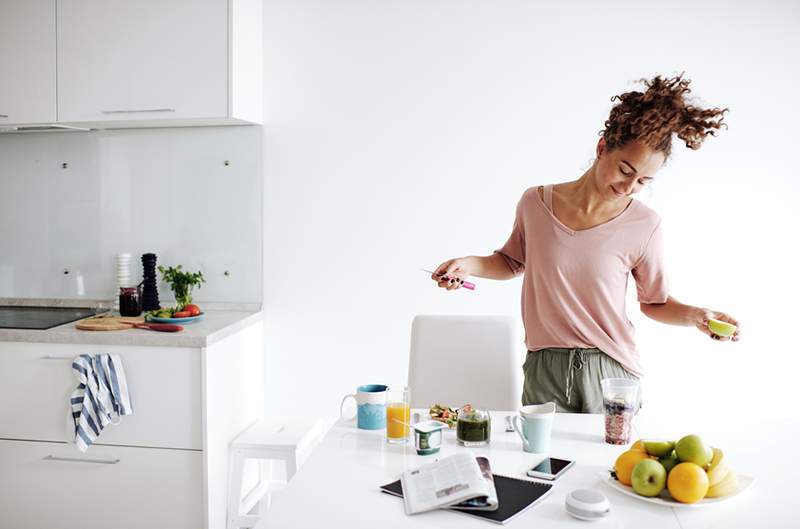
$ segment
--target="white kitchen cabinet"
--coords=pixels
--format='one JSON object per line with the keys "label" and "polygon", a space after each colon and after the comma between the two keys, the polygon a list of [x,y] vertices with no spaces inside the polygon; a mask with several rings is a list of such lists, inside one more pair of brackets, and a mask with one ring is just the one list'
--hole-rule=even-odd
{"label": "white kitchen cabinet", "polygon": [[[225,337],[203,347],[84,344],[0,341],[0,373],[4,373],[4,383],[0,387],[0,528],[66,528],[97,529],[118,528],[225,529],[228,480],[228,453],[231,440],[263,415],[263,324],[259,314]],[[69,441],[69,396],[77,384],[69,359],[84,354],[114,353],[122,358],[134,414],[122,417],[119,425],[108,425],[85,454]],[[125,340],[135,342],[137,335],[131,334]]]}
{"label": "white kitchen cabinet", "polygon": [[55,0],[1,0],[0,5],[0,128],[11,124],[33,124],[50,123],[56,121],[56,24]]}
{"label": "white kitchen cabinet", "polygon": [[25,395],[25,412],[12,421],[0,421],[0,438],[63,442],[74,436],[74,425],[69,425],[70,411],[69,398],[77,385],[71,367],[72,359],[79,355],[109,352],[119,355],[132,391],[133,415],[124,417],[119,425],[107,427],[100,436],[100,443],[133,446],[156,446],[165,448],[202,449],[201,360],[198,350],[179,348],[127,347],[59,345],[43,351],[41,344],[18,343],[10,347],[4,343],[0,351],[10,350],[0,355],[0,373],[15,373],[0,388],[0,417],[15,417],[19,401],[17,396]]}
{"label": "white kitchen cabinet", "polygon": [[150,449],[129,447],[94,446],[84,455],[71,446],[59,443],[0,440],[0,525],[4,528],[44,528],[75,529],[100,528],[133,529],[167,527],[193,529],[203,527],[203,474],[202,451]]}
{"label": "white kitchen cabinet", "polygon": [[71,125],[98,128],[240,124],[261,122],[261,3],[257,0],[86,0],[57,0],[58,70],[58,122]]}

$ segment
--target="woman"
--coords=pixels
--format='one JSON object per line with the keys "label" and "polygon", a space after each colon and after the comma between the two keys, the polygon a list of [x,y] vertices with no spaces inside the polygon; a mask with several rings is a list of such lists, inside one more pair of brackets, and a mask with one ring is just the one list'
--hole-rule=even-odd
{"label": "woman", "polygon": [[[728,340],[711,332],[707,325],[709,317],[739,325],[735,319],[724,313],[680,303],[669,294],[663,260],[661,222],[657,213],[632,197],[651,182],[670,154],[673,133],[692,149],[698,149],[707,135],[713,135],[723,124],[724,109],[702,109],[687,102],[690,80],[681,77],[644,80],[645,92],[631,91],[611,98],[615,103],[597,145],[595,162],[579,179],[570,182],[527,189],[519,202],[511,235],[505,245],[490,256],[471,256],[451,259],[438,266],[431,278],[442,288],[457,290],[468,276],[507,280],[523,273],[522,310],[528,352],[524,367],[523,405],[554,401],[559,411],[601,413],[603,408],[600,379],[610,377],[639,378],[642,372],[634,340],[634,329],[625,312],[625,297],[629,273],[635,280],[641,311],[652,319],[666,324],[692,326],[716,340]],[[732,339],[739,340],[738,328]]]}

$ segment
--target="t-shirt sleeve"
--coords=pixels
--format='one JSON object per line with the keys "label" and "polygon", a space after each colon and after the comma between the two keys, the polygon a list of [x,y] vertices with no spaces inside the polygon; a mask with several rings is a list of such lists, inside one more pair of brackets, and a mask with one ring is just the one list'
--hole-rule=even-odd
{"label": "t-shirt sleeve", "polygon": [[511,271],[516,275],[520,274],[524,271],[525,261],[525,237],[522,210],[524,196],[517,205],[514,224],[510,235],[506,243],[499,249],[494,252],[502,256]]}
{"label": "t-shirt sleeve", "polygon": [[658,304],[665,303],[668,298],[668,286],[664,263],[663,246],[663,234],[660,220],[651,235],[642,255],[632,270],[632,274],[636,282],[638,302],[646,304]]}

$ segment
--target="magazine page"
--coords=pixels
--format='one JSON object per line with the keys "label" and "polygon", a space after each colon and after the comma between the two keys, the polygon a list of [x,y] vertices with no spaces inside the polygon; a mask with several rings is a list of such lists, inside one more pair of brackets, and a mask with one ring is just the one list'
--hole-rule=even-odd
{"label": "magazine page", "polygon": [[440,460],[415,470],[404,472],[401,477],[401,481],[405,506],[408,515],[457,504],[471,498],[486,497],[490,495],[485,478],[482,475],[481,468],[473,455],[468,453],[460,453]]}
{"label": "magazine page", "polygon": [[452,506],[452,508],[463,510],[498,510],[499,503],[493,475],[489,461],[486,457],[475,457],[480,469],[482,477],[486,483],[486,487],[488,491],[487,495],[469,499]]}

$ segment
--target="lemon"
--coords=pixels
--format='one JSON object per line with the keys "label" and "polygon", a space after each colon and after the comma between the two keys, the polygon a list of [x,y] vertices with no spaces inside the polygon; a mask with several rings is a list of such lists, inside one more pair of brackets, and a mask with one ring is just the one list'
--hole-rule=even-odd
{"label": "lemon", "polygon": [[709,482],[708,477],[704,469],[695,463],[685,462],[677,465],[669,472],[667,480],[667,487],[670,494],[675,500],[684,503],[694,503],[704,498],[709,489]]}
{"label": "lemon", "polygon": [[737,326],[730,323],[714,319],[709,319],[708,323],[708,327],[711,332],[719,336],[728,337],[732,335],[736,330]]}

